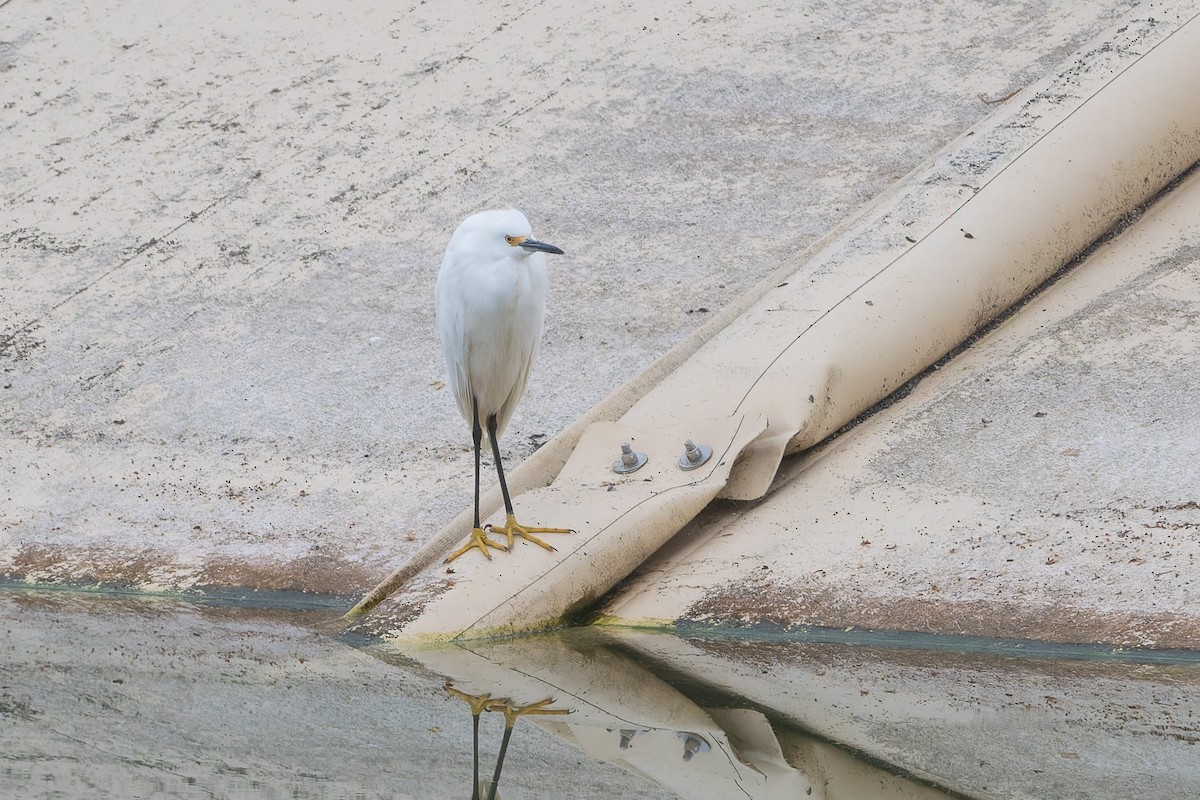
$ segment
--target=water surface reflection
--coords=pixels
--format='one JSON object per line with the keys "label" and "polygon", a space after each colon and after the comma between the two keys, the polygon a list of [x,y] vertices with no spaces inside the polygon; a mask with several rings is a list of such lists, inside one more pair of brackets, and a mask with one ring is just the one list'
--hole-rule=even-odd
{"label": "water surface reflection", "polygon": [[571,716],[531,722],[599,760],[623,766],[686,798],[842,798],[1047,797],[1058,798],[1193,797],[1200,794],[1200,654],[1183,651],[1128,651],[1100,647],[825,631],[747,637],[700,633],[687,636],[579,627],[545,636],[426,649],[377,644],[368,649],[383,660],[403,655],[452,680],[459,690],[509,696],[522,703],[549,696]]}
{"label": "water surface reflection", "polygon": [[846,798],[1041,797],[1060,798],[1193,797],[1200,793],[1200,668],[1193,653],[1112,653],[1084,648],[988,650],[987,643],[868,635],[776,636],[669,635],[585,628],[525,639],[410,649],[346,634],[337,603],[288,609],[253,607],[226,598],[210,606],[171,598],[0,590],[0,797],[460,798],[477,797],[540,798]]}
{"label": "water surface reflection", "polygon": [[396,660],[401,668],[413,661],[452,680],[451,693],[467,702],[462,715],[487,706],[483,698],[504,697],[507,706],[526,707],[537,704],[559,711],[553,718],[531,717],[529,724],[556,735],[597,760],[621,766],[682,797],[700,800],[779,800],[808,797],[880,799],[917,798],[933,800],[948,794],[856,757],[777,718],[768,706],[697,683],[641,656],[620,639],[593,629],[571,629],[550,635],[495,642],[480,642],[434,648],[407,648],[390,644],[374,644],[367,650],[384,661]]}

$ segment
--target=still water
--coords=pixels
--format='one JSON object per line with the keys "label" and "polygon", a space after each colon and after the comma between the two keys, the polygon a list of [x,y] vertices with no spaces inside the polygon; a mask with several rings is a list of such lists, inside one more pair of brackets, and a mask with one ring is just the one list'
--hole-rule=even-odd
{"label": "still water", "polygon": [[0,798],[488,798],[501,756],[497,798],[684,798],[688,800],[1015,798],[1188,798],[1200,796],[1200,659],[1188,652],[1135,652],[1008,642],[884,636],[854,631],[722,636],[707,632],[680,635],[585,628],[490,644],[406,649],[345,634],[341,601],[273,596],[192,599],[10,588],[0,593]]}

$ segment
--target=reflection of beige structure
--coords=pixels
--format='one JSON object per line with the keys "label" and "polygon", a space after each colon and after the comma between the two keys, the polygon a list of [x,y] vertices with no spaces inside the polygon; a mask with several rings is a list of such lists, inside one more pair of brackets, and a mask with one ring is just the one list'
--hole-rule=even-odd
{"label": "reflection of beige structure", "polygon": [[[456,563],[452,575],[434,567],[382,611],[376,629],[409,636],[482,636],[545,624],[594,600],[692,519],[711,497],[753,500],[768,493],[784,455],[812,447],[884,398],[1052,276],[1068,261],[1200,159],[1200,91],[1185,76],[1200,75],[1200,18],[1143,40],[1141,51],[1079,60],[1029,90],[1023,101],[978,127],[848,225],[790,279],[765,288],[758,301],[661,380],[626,393],[597,412],[621,418],[585,429],[559,473],[548,457],[526,464],[524,483],[554,480],[521,498],[533,518],[571,519],[580,533],[554,553],[522,553],[520,558]],[[948,476],[928,475],[929,488],[915,489],[902,464],[868,496],[860,490],[880,473],[870,460],[897,447],[872,433],[885,424],[882,417],[800,463],[789,463],[775,492],[751,511],[713,511],[654,562],[654,575],[634,585],[607,610],[612,617],[645,625],[694,616],[729,623],[763,620],[908,627],[918,607],[922,625],[934,630],[1048,637],[1080,609],[1091,618],[1057,635],[1154,642],[1170,630],[1193,644],[1170,611],[1196,597],[1182,573],[1156,604],[1136,581],[1126,581],[1125,599],[1112,604],[1094,581],[1121,582],[1125,575],[1106,561],[1120,544],[1092,542],[1098,556],[1074,561],[1076,584],[1065,594],[971,558],[965,536],[995,522],[993,539],[1031,553],[1012,536],[1040,542],[1048,527],[1032,517],[1050,510],[1018,480],[983,496],[964,483],[939,497]],[[1198,309],[1193,275],[1196,201],[1189,183],[1150,210],[1142,224],[1101,250],[988,339],[952,363],[951,372],[1015,376],[1035,386],[1016,355],[1035,360],[1039,324],[1065,332],[1075,319],[1116,303],[1112,282],[1169,296],[1161,337],[1121,342],[1094,330],[1074,343],[1074,360],[1151,382],[1197,368],[1188,328],[1177,323]],[[1087,394],[1053,410],[1059,420],[1075,420],[1074,453],[1098,473],[1181,471],[1200,481],[1191,444],[1165,446],[1159,459],[1128,466],[1126,451],[1089,446],[1132,420],[1126,408],[1086,408]],[[1147,502],[1164,529],[1197,525],[1194,498],[1141,492],[1134,484],[1109,486],[1089,503],[1115,502],[1120,514]],[[859,554],[944,544],[946,548],[902,562],[914,584],[842,594],[865,564],[885,574],[893,557],[866,559]],[[1069,463],[1050,453],[1009,451],[1009,466],[1047,487]],[[1187,414],[1189,389],[1177,384],[1162,401],[1165,429],[1144,431],[1150,447]],[[607,467],[623,440],[650,455],[646,470],[618,478]],[[688,438],[714,446],[714,461],[692,474],[673,466]],[[1110,611],[1144,614],[1161,614],[1144,631],[1096,620]],[[940,374],[888,414],[921,414],[910,406],[951,379]],[[1058,492],[1055,510],[1069,516],[1081,511],[1067,482]],[[1048,411],[1035,409],[1010,436],[1031,437]],[[961,430],[938,444],[956,450],[974,439]],[[1043,364],[1052,369],[1056,339],[1041,337]],[[984,544],[1003,565],[1022,555]],[[964,571],[985,573],[978,588],[962,582]],[[854,446],[854,460],[819,459]],[[1026,398],[1012,394],[994,407],[1009,410]],[[969,469],[967,455],[948,461],[951,470]],[[1168,543],[1194,557],[1185,536]],[[1035,609],[1067,607],[1059,617]],[[915,442],[912,459],[928,453]],[[1019,530],[1005,522],[1024,516]],[[1058,563],[1048,550],[1043,566]]]}
{"label": "reflection of beige structure", "polygon": [[1192,756],[1200,726],[1191,711],[1200,700],[1200,679],[1192,666],[1085,659],[1086,652],[1059,652],[1059,659],[997,658],[995,654],[811,643],[780,638],[684,637],[667,634],[573,629],[559,634],[430,649],[383,643],[370,651],[390,661],[397,653],[451,679],[459,689],[525,703],[553,696],[554,707],[572,710],[570,715],[519,722],[512,747],[521,749],[521,725],[533,724],[574,744],[590,756],[641,773],[689,800],[792,800],[809,797],[837,800],[939,800],[948,794],[999,800],[1016,797],[1191,797],[1200,782],[1200,763]]}
{"label": "reflection of beige structure", "polygon": [[[729,707],[704,708],[637,662],[606,645],[606,639],[585,635],[576,637],[524,639],[506,643],[400,651],[450,679],[458,691],[506,698],[518,704],[554,697],[553,708],[572,710],[569,716],[529,718],[530,722],[571,742],[591,756],[643,774],[682,797],[697,800],[793,800],[799,796],[843,800],[937,800],[945,794],[897,777],[801,733],[776,729],[761,712],[749,708]],[[393,651],[385,646],[374,651],[386,661]],[[520,748],[518,726],[512,747]]]}
{"label": "reflection of beige structure", "polygon": [[[1192,711],[1200,700],[1200,678],[1192,663],[1178,666],[1081,659],[996,658],[994,653],[975,655],[948,651],[814,644],[789,640],[684,639],[664,634],[621,633],[615,640],[668,674],[685,671],[715,694],[729,692],[770,709],[787,762],[833,796],[869,798],[914,796],[911,781],[881,791],[880,774],[844,768],[860,762],[827,741],[907,775],[974,799],[1057,798],[1194,797],[1200,784],[1200,762],[1193,756],[1200,727]],[[817,735],[822,741],[790,733],[797,730]]]}

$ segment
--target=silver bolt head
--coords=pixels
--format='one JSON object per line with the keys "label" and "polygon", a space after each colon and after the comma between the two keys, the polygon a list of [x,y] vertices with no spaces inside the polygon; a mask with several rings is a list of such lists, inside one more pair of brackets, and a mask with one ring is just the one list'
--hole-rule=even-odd
{"label": "silver bolt head", "polygon": [[621,447],[621,455],[612,465],[613,471],[619,474],[629,474],[638,470],[647,462],[648,458],[644,453],[634,451],[629,443],[623,443]]}
{"label": "silver bolt head", "polygon": [[679,458],[678,465],[682,470],[689,471],[698,468],[708,461],[712,455],[712,447],[705,445],[697,445],[691,440],[685,441],[685,450],[683,455]]}

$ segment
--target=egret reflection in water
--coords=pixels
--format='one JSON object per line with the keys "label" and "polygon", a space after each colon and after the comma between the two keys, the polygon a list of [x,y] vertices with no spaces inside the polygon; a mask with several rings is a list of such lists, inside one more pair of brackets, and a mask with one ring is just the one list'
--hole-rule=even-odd
{"label": "egret reflection in water", "polygon": [[[485,800],[482,793],[486,792],[486,800],[499,800],[498,789],[504,762],[517,720],[523,716],[557,716],[572,713],[569,709],[550,708],[555,699],[549,697],[537,702],[515,707],[509,699],[492,699],[489,694],[472,695],[456,690],[449,681],[444,688],[451,696],[459,698],[468,704],[472,715],[473,757],[472,800]],[[504,713],[505,727],[493,775],[490,781],[481,782],[479,775],[479,720],[483,711]]]}

